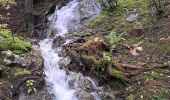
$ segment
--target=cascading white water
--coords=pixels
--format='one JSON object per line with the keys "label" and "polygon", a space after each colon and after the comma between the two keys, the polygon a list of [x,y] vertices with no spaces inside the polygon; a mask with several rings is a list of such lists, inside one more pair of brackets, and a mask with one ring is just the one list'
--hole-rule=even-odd
{"label": "cascading white water", "polygon": [[[49,92],[54,95],[54,100],[77,100],[77,99],[74,95],[74,90],[70,89],[69,87],[67,75],[65,71],[60,69],[60,67],[58,63],[60,59],[59,55],[58,57],[58,53],[60,50],[60,48],[57,48],[57,50],[55,50],[52,48],[53,40],[51,39],[45,39],[39,43],[40,45],[42,57],[44,58],[44,70],[46,77],[46,84],[47,82]],[[64,36],[65,33],[68,33],[70,27],[74,27],[79,25],[81,18],[79,14],[79,9],[78,7],[80,0],[73,0],[65,6],[55,12],[52,16],[53,16],[50,20],[52,21],[52,25],[51,27],[57,31],[55,32],[59,35]],[[97,11],[95,12],[93,8],[94,14],[99,12]],[[86,2],[88,0],[83,0]],[[85,4],[84,4],[84,5],[88,6]],[[93,14],[92,12],[91,14]],[[89,0],[90,1],[92,0]]]}

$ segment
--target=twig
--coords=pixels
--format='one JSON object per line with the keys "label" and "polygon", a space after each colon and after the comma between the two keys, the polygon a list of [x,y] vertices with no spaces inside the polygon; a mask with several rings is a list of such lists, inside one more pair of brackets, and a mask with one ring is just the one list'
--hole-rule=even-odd
{"label": "twig", "polygon": [[4,81],[0,83],[1,86],[3,84],[9,81]]}
{"label": "twig", "polygon": [[148,82],[143,85],[148,85],[161,86],[166,88],[170,88],[170,86],[167,84],[162,84],[158,82]]}

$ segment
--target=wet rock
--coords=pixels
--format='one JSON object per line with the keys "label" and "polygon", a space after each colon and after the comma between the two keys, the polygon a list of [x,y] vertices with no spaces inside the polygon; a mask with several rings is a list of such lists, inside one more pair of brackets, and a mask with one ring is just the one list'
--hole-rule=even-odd
{"label": "wet rock", "polygon": [[115,93],[115,92],[111,90],[106,90],[108,91],[103,91],[103,100],[116,100]]}
{"label": "wet rock", "polygon": [[77,90],[76,95],[79,100],[95,100],[94,96],[91,94],[87,92],[83,91],[78,91]]}
{"label": "wet rock", "polygon": [[32,48],[33,48],[31,52],[24,54],[18,55],[20,56],[16,55],[15,54],[15,58],[14,63],[18,63],[22,65],[23,66],[28,66],[26,67],[30,66],[38,68],[43,66],[43,60],[41,56],[40,49],[38,45],[33,45]]}
{"label": "wet rock", "polygon": [[90,93],[90,92],[94,91],[94,89],[90,81],[81,74],[80,73],[78,74],[79,73],[70,72],[69,75],[69,81],[72,82],[73,86],[73,88],[77,90],[86,91]]}
{"label": "wet rock", "polygon": [[7,65],[14,64],[18,64],[22,66],[23,67],[27,67],[31,66],[37,68],[38,66],[38,68],[43,66],[43,60],[41,56],[39,47],[38,45],[34,45],[32,46],[32,50],[31,52],[19,55],[16,55],[10,51],[7,51],[3,52],[4,56],[3,62]]}
{"label": "wet rock", "polygon": [[69,83],[72,89],[73,88],[75,90],[75,94],[79,100],[95,100],[95,97],[91,94],[94,92],[98,92],[96,89],[96,88],[90,80],[86,77],[84,77],[81,73],[77,73],[71,72],[69,74]]}
{"label": "wet rock", "polygon": [[63,57],[59,60],[58,64],[62,67],[66,67],[69,63],[70,65],[71,59],[69,57]]}
{"label": "wet rock", "polygon": [[41,91],[36,93],[35,93],[32,95],[28,95],[21,93],[19,96],[19,100],[52,100],[52,98],[50,94],[46,91]]}
{"label": "wet rock", "polygon": [[66,42],[64,38],[65,37],[63,37],[59,35],[57,36],[55,36],[53,40],[53,48],[55,48],[59,47]]}

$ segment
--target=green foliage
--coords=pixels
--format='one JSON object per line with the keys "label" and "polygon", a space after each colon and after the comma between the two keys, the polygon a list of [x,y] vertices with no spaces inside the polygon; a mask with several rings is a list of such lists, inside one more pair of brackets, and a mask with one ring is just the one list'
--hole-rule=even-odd
{"label": "green foliage", "polygon": [[0,51],[3,51],[10,50],[17,54],[19,53],[19,54],[27,52],[30,50],[31,50],[31,44],[29,43],[24,42],[18,38],[16,37],[12,38],[11,36],[10,38],[6,38],[0,39]]}
{"label": "green foliage", "polygon": [[12,34],[10,30],[6,29],[2,30],[0,30],[0,51],[4,51],[9,50],[13,51],[15,54],[21,54],[27,52],[31,50],[31,44],[29,43],[27,43],[21,40],[20,38],[16,37],[12,37],[11,34]]}
{"label": "green foliage", "polygon": [[107,36],[106,37],[109,43],[110,49],[110,51],[114,50],[116,47],[116,46],[118,43],[119,42],[126,39],[123,37],[127,34],[125,33],[121,33],[120,35],[116,35],[116,32],[114,30]]}
{"label": "green foliage", "polygon": [[6,38],[11,37],[12,34],[10,30],[8,29],[1,29],[0,32],[0,40],[2,38]]}
{"label": "green foliage", "polygon": [[37,92],[37,90],[34,85],[35,81],[33,80],[28,80],[26,81],[26,85],[28,88],[28,92],[27,90],[28,94],[35,93]]}
{"label": "green foliage", "polygon": [[15,0],[0,0],[0,7],[7,7],[7,6],[15,4]]}
{"label": "green foliage", "polygon": [[103,53],[103,58],[100,60],[99,65],[100,66],[103,68],[107,69],[109,65],[110,66],[114,66],[115,62],[116,61],[112,59],[108,53]]}
{"label": "green foliage", "polygon": [[14,76],[21,75],[26,75],[31,74],[31,71],[25,69],[17,68],[18,69],[14,69]]}

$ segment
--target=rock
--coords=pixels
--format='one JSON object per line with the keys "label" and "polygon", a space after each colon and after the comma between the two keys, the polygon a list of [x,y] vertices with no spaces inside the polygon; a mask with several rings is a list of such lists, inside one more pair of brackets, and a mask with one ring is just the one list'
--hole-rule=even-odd
{"label": "rock", "polygon": [[75,90],[75,94],[79,100],[95,100],[95,97],[93,95],[94,92],[99,92],[96,90],[96,86],[94,86],[92,82],[86,77],[84,77],[81,73],[77,73],[71,72],[69,74],[69,85],[70,83],[69,87],[70,86]]}
{"label": "rock", "polygon": [[133,22],[131,21],[137,20],[137,19],[139,15],[139,11],[138,13],[137,9],[134,9],[130,15],[126,18],[126,21]]}
{"label": "rock", "polygon": [[89,93],[84,91],[76,91],[76,95],[79,100],[95,100],[95,99],[92,94]]}
{"label": "rock", "polygon": [[26,67],[30,66],[38,68],[43,66],[43,59],[42,59],[39,46],[35,45],[32,46],[32,51],[31,52],[19,55],[15,55],[14,63],[18,63],[22,65],[23,66],[28,66]]}
{"label": "rock", "polygon": [[53,40],[53,48],[55,48],[59,47],[66,42],[64,38],[65,37],[59,36],[61,35],[56,35]]}
{"label": "rock", "polygon": [[138,18],[138,14],[130,14],[126,19],[126,21],[132,22],[133,21],[137,19]]}
{"label": "rock", "polygon": [[105,90],[107,91],[103,91],[103,96],[104,94],[103,99],[104,100],[116,100],[115,93],[114,91],[110,90]]}
{"label": "rock", "polygon": [[62,67],[66,67],[69,63],[70,65],[71,59],[69,57],[63,57],[59,60],[58,64]]}
{"label": "rock", "polygon": [[5,51],[1,51],[3,55],[4,54],[7,58],[8,57],[12,56],[13,52],[9,50]]}
{"label": "rock", "polygon": [[8,65],[14,63],[9,59],[4,58],[3,62]]}
{"label": "rock", "polygon": [[19,94],[19,100],[52,100],[52,98],[50,94],[46,91],[39,91],[39,92],[32,94],[34,95],[30,95],[22,94],[24,93]]}
{"label": "rock", "polygon": [[38,68],[43,66],[43,60],[41,56],[39,46],[37,45],[33,45],[32,47],[32,51],[30,52],[19,55],[16,55],[10,51],[7,51],[3,52],[5,55],[3,62],[7,65],[14,64],[19,64],[23,67],[27,67],[31,66],[36,68],[37,66]]}
{"label": "rock", "polygon": [[69,80],[71,85],[72,83],[73,88],[77,90],[85,91],[90,93],[90,92],[94,91],[94,89],[90,81],[81,74],[79,73],[70,72],[69,75]]}

